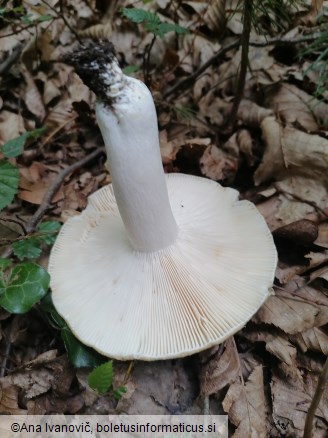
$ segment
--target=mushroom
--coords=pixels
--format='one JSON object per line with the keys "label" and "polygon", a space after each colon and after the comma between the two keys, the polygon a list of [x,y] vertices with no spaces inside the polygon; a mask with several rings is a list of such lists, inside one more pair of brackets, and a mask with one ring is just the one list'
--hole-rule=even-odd
{"label": "mushroom", "polygon": [[150,91],[141,81],[124,75],[119,67],[111,43],[83,48],[69,57],[80,77],[97,94],[96,116],[105,144],[112,182],[89,197],[88,206],[79,216],[72,217],[64,224],[52,250],[49,265],[54,305],[79,340],[103,354],[121,360],[134,359],[153,360],[183,357],[200,351],[222,342],[244,326],[270,294],[277,260],[273,239],[264,219],[253,204],[245,200],[239,201],[237,191],[204,178],[182,174],[164,174],[160,153],[156,111]]}

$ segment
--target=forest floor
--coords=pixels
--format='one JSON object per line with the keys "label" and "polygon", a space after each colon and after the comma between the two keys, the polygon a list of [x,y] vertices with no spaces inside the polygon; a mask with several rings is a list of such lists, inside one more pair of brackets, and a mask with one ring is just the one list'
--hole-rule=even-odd
{"label": "forest floor", "polygon": [[[300,56],[318,28],[318,16],[327,23],[328,2],[311,2],[286,16],[257,17],[263,26],[262,33],[251,31],[246,81],[235,122],[231,124],[231,113],[240,67],[241,54],[242,14],[237,7],[238,1],[189,1],[155,0],[148,2],[77,0],[16,0],[0,8],[0,145],[8,145],[3,159],[19,170],[19,183],[13,199],[0,215],[0,241],[4,257],[10,258],[13,264],[32,261],[47,269],[49,246],[36,244],[35,237],[41,222],[63,222],[85,209],[88,196],[111,181],[105,162],[103,143],[94,115],[95,97],[68,65],[60,62],[60,58],[88,39],[108,39],[114,43],[123,71],[146,82],[152,91],[158,114],[162,158],[166,173],[179,172],[207,177],[238,190],[241,198],[254,202],[272,231],[279,256],[273,294],[244,329],[218,347],[184,359],[149,363],[136,361],[128,373],[129,362],[114,361],[113,388],[125,385],[126,391],[118,401],[111,392],[100,395],[89,387],[87,377],[92,363],[78,345],[53,322],[45,304],[37,304],[27,313],[21,314],[0,309],[0,371],[0,413],[169,414],[204,414],[204,400],[208,397],[211,414],[228,414],[231,437],[302,437],[306,417],[328,350],[328,118],[327,89],[318,101],[314,96],[320,73],[311,67],[315,54]],[[122,14],[121,8],[141,8],[155,14],[161,22],[176,24],[176,28],[156,37],[147,23],[136,24]],[[314,437],[326,437],[328,427],[328,389],[323,395],[314,419]],[[14,242],[26,242],[21,247],[11,248]]]}

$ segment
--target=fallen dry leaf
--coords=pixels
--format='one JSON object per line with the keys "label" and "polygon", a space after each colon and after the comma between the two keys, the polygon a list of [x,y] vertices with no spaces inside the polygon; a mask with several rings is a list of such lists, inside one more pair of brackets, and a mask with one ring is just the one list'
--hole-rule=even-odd
{"label": "fallen dry leaf", "polygon": [[252,320],[258,323],[272,324],[289,334],[295,334],[303,332],[311,328],[321,326],[328,323],[328,298],[325,294],[314,288],[306,285],[304,280],[299,277],[297,277],[285,286],[283,290],[277,289],[275,296],[270,296]]}
{"label": "fallen dry leaf", "polygon": [[216,393],[227,385],[232,383],[237,379],[240,372],[240,366],[237,349],[236,349],[234,340],[232,338],[225,341],[223,348],[218,349],[217,353],[202,367],[200,378],[200,392],[202,396],[207,396]]}
{"label": "fallen dry leaf", "polygon": [[254,369],[245,385],[245,386],[238,380],[230,386],[228,391],[223,401],[223,407],[233,425],[237,428],[231,438],[267,438],[266,427],[266,405],[263,382],[263,367],[260,365]]}
{"label": "fallen dry leaf", "polygon": [[202,174],[216,181],[228,180],[232,181],[238,168],[238,159],[226,153],[214,145],[209,145],[206,149],[204,153],[200,159],[200,165]]}

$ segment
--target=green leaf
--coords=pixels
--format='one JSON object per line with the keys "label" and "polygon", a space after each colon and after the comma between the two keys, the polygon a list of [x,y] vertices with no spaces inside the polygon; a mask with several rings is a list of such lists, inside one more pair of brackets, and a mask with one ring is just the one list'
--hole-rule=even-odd
{"label": "green leaf", "polygon": [[0,160],[0,210],[11,203],[16,193],[17,193],[19,177],[19,172],[17,168],[10,163],[4,160]]}
{"label": "green leaf", "polygon": [[89,374],[88,379],[88,383],[90,387],[99,393],[102,394],[109,390],[112,385],[113,373],[113,361],[109,361],[97,367]]}
{"label": "green leaf", "polygon": [[0,287],[0,305],[9,312],[19,314],[28,312],[39,300],[45,296],[49,285],[50,277],[46,270],[40,266],[32,263],[22,263],[14,267],[9,274],[6,280],[2,279],[3,281]]}
{"label": "green leaf", "polygon": [[59,315],[53,304],[51,292],[50,292],[42,299],[41,304],[42,308],[48,313],[52,320],[58,328],[58,329],[67,328],[66,323],[63,318]]}
{"label": "green leaf", "polygon": [[120,398],[121,398],[123,394],[127,392],[127,388],[125,386],[121,386],[119,387],[114,390],[113,391],[113,395],[115,399],[120,400]]}
{"label": "green leaf", "polygon": [[44,128],[39,128],[41,129],[37,129],[30,131],[26,132],[15,138],[10,140],[4,144],[2,148],[2,152],[6,158],[16,157],[19,156],[23,151],[26,140],[30,138],[36,139],[37,138],[44,132]]}
{"label": "green leaf", "polygon": [[19,155],[23,152],[24,145],[26,140],[26,133],[25,133],[20,136],[10,140],[5,143],[2,148],[2,151],[5,157],[9,158],[11,157],[15,157]]}
{"label": "green leaf", "polygon": [[122,70],[125,75],[130,75],[135,72],[139,70],[139,66],[137,65],[131,64],[133,65],[129,65],[123,68]]}
{"label": "green leaf", "polygon": [[14,253],[18,258],[19,260],[30,259],[35,259],[39,257],[41,253],[40,243],[38,239],[34,237],[29,238],[27,237],[26,239],[17,241],[12,244],[12,249]]}
{"label": "green leaf", "polygon": [[3,270],[7,268],[11,263],[12,262],[8,259],[4,258],[0,258],[0,270]]}
{"label": "green leaf", "polygon": [[171,23],[161,22],[157,27],[155,34],[161,38],[163,38],[166,33],[173,31],[177,33],[178,34],[187,34],[188,32],[189,31],[185,28],[173,23]]}
{"label": "green leaf", "polygon": [[122,12],[123,15],[131,21],[135,23],[144,23],[146,22],[156,24],[154,23],[159,24],[161,21],[158,15],[157,15],[153,13],[142,9],[134,8],[122,8],[121,12]]}
{"label": "green leaf", "polygon": [[[84,367],[94,367],[99,365],[104,362],[104,357],[102,356],[94,350],[86,346],[76,339],[67,326],[61,330],[61,336],[63,340],[65,347],[67,351],[69,361],[73,366],[77,368]],[[83,321],[80,322],[83,323]]]}
{"label": "green leaf", "polygon": [[57,234],[61,227],[61,225],[59,222],[51,221],[47,221],[43,222],[39,225],[38,230],[40,234],[38,238],[48,245],[52,245],[55,242]]}
{"label": "green leaf", "polygon": [[173,31],[179,34],[184,34],[188,33],[188,30],[176,24],[170,23],[162,22],[158,15],[148,11],[142,9],[134,8],[122,8],[121,12],[124,16],[130,20],[135,23],[144,23],[146,30],[161,38],[163,38],[166,33]]}
{"label": "green leaf", "polygon": [[49,15],[42,15],[38,17],[37,16],[37,21],[39,22],[43,22],[52,20],[54,18],[53,16],[48,14]]}

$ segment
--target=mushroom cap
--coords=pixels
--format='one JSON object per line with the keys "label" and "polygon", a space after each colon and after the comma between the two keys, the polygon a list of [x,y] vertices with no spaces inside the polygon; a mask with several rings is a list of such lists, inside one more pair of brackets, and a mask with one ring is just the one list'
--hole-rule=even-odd
{"label": "mushroom cap", "polygon": [[79,340],[103,354],[121,360],[135,359],[153,360],[183,357],[200,351],[222,342],[243,327],[263,303],[270,293],[277,261],[277,255],[271,234],[263,218],[254,205],[246,200],[239,201],[237,191],[204,178],[180,174],[168,174],[166,178],[170,202],[174,216],[179,227],[179,234],[173,245],[155,252],[138,252],[131,246],[119,213],[111,184],[90,195],[87,208],[81,214],[70,219],[64,224],[51,253],[49,265],[54,305]]}

